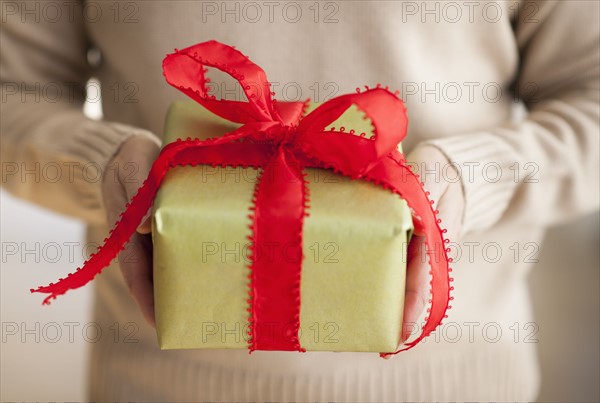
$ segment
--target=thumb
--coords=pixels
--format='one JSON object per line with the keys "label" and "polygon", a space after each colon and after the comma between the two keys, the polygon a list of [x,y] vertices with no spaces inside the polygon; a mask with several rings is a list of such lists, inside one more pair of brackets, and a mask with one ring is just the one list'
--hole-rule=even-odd
{"label": "thumb", "polygon": [[152,218],[151,216],[152,212],[152,208],[151,206],[149,210],[146,214],[142,220],[142,223],[138,226],[137,231],[138,233],[143,234],[147,234],[151,233],[152,229]]}
{"label": "thumb", "polygon": [[[124,186],[126,195],[129,203],[137,193],[139,189],[142,185],[144,181],[148,174],[149,170],[144,170],[140,169],[140,175],[135,176],[139,176],[139,180],[124,181],[123,186]],[[152,219],[151,220],[152,207],[150,207],[142,219],[136,231],[141,234],[150,234],[152,227],[151,225]],[[145,174],[142,177],[142,171]]]}
{"label": "thumb", "polygon": [[[134,197],[148,176],[154,161],[158,155],[160,148],[158,144],[155,140],[150,140],[144,136],[135,136],[126,143],[122,150],[122,155],[124,163],[121,175],[121,181],[129,202]],[[151,232],[151,207],[143,218],[141,223],[138,227],[137,231],[142,234],[147,234]]]}

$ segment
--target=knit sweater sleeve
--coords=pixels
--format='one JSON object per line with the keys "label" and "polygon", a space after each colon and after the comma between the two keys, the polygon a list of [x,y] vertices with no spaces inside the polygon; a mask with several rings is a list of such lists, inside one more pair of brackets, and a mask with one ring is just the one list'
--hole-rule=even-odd
{"label": "knit sweater sleeve", "polygon": [[142,135],[157,139],[147,131],[117,123],[88,119],[83,112],[86,82],[94,72],[87,61],[87,52],[90,44],[86,35],[82,13],[83,6],[73,7],[72,2],[53,2],[53,15],[45,15],[34,2],[15,2],[3,8],[0,44],[2,55],[0,62],[0,76],[2,95],[0,127],[2,175],[2,186],[13,194],[50,209],[94,223],[106,222],[101,193],[101,179],[103,174],[109,174],[108,164],[123,142],[131,135]]}
{"label": "knit sweater sleeve", "polygon": [[466,202],[463,232],[484,231],[505,218],[536,226],[549,226],[597,209],[599,204],[598,186],[599,180],[600,63],[598,2],[585,2],[585,7],[573,1],[525,1],[520,4],[522,12],[514,21],[513,29],[520,56],[520,68],[514,84],[514,91],[527,107],[527,116],[521,121],[470,133],[432,140],[426,143],[437,146],[460,171]]}

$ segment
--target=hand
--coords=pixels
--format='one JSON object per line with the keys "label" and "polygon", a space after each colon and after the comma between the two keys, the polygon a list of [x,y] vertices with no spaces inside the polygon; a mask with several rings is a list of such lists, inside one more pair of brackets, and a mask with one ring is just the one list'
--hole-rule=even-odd
{"label": "hand", "polygon": [[[133,197],[146,178],[154,161],[159,154],[160,148],[157,142],[145,136],[132,136],[123,143],[109,164],[102,181],[102,193],[108,221],[111,226],[115,224],[128,201]],[[139,306],[145,318],[150,325],[154,326],[154,305],[152,271],[152,252],[151,227],[151,219],[149,210],[135,233],[118,256],[119,265],[130,293]]]}
{"label": "hand", "polygon": [[[413,168],[413,172],[419,175],[426,191],[430,192],[429,198],[434,201],[433,208],[439,210],[438,218],[442,220],[440,227],[447,229],[446,237],[455,242],[460,234],[465,204],[464,194],[457,170],[451,166],[449,161],[439,149],[433,146],[426,145],[418,147],[408,154],[407,161]],[[425,308],[429,305],[430,293],[430,267],[426,258],[425,239],[421,234],[414,234],[408,248],[404,316],[401,338],[402,343],[410,337],[411,331],[417,328],[417,321]],[[385,356],[390,359],[393,356]]]}

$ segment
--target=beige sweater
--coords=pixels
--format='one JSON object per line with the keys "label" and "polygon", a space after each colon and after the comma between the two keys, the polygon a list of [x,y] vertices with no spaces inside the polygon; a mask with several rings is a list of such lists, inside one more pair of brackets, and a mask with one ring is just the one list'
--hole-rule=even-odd
{"label": "beige sweater", "polygon": [[[405,150],[424,140],[436,145],[460,168],[467,203],[459,256],[455,255],[455,306],[440,331],[418,347],[387,362],[374,354],[257,352],[250,356],[243,350],[158,351],[154,330],[146,326],[114,265],[97,278],[95,320],[105,327],[132,322],[139,324],[136,343],[103,341],[92,345],[91,400],[380,400],[535,400],[538,383],[535,332],[525,280],[546,227],[597,208],[599,160],[599,2],[590,1],[411,2],[407,1],[267,2],[221,2],[165,1],[68,3],[62,2],[4,2],[2,6],[1,63],[2,99],[1,122],[3,186],[15,194],[49,208],[88,221],[90,240],[102,240],[107,232],[99,185],[91,165],[104,169],[124,139],[135,134],[160,136],[167,105],[184,96],[166,84],[161,73],[161,60],[167,52],[212,38],[236,46],[266,70],[279,99],[313,98],[318,101],[379,82],[402,91],[411,120]],[[101,80],[104,120],[95,122],[83,116],[84,84],[93,75]],[[518,122],[511,116],[516,101],[523,101],[529,113]],[[61,179],[45,177],[44,168],[53,164],[62,167]],[[40,170],[40,180],[22,174],[25,168]]]}

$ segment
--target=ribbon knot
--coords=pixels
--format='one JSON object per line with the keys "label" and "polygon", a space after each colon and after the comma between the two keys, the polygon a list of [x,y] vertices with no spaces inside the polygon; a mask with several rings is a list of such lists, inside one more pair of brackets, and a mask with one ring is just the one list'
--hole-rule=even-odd
{"label": "ribbon knot", "polygon": [[[386,88],[373,88],[361,93],[343,95],[322,104],[305,117],[306,102],[273,102],[265,72],[236,49],[211,40],[167,55],[163,62],[163,72],[168,83],[177,88],[220,117],[243,125],[239,128],[223,136],[203,141],[190,139],[178,141],[166,145],[153,165],[147,179],[132,199],[127,209],[96,254],[92,255],[82,268],[57,282],[31,291],[51,294],[43,302],[48,303],[59,295],[88,283],[110,263],[124,247],[152,204],[155,195],[167,171],[174,166],[205,164],[228,166],[251,166],[263,168],[256,183],[250,211],[253,253],[249,277],[251,284],[249,291],[249,350],[303,350],[299,343],[300,289],[302,259],[286,259],[288,245],[297,245],[302,252],[302,230],[307,208],[307,185],[303,169],[310,167],[330,169],[341,175],[371,182],[404,198],[412,210],[416,232],[424,236],[427,249],[443,251],[443,259],[430,259],[432,292],[430,312],[419,337],[392,354],[412,348],[433,331],[441,322],[449,305],[450,281],[446,243],[436,215],[418,177],[407,167],[403,156],[395,149],[406,134],[407,120],[403,102]],[[206,66],[216,68],[233,76],[241,85],[248,102],[218,100],[207,94]],[[358,108],[372,124],[372,140],[341,130],[325,130],[351,106]],[[273,339],[257,331],[261,323],[283,326],[286,331],[276,331]],[[269,249],[275,259],[256,259],[257,251]]]}
{"label": "ribbon knot", "polygon": [[290,149],[295,147],[295,140],[297,136],[297,127],[290,125],[285,125],[280,123],[279,125],[273,127],[267,134],[269,140],[273,142],[273,144],[279,148],[283,148]]}

